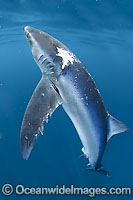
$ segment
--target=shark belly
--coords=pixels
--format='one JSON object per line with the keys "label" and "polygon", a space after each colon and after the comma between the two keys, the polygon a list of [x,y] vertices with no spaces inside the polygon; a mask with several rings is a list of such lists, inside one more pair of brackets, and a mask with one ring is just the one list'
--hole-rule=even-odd
{"label": "shark belly", "polygon": [[[83,84],[84,81],[86,85],[86,83],[87,79],[85,78],[89,76],[86,72],[83,67],[82,72],[83,77],[80,74],[80,78],[82,77],[83,79],[82,80],[82,84],[80,84],[81,80],[79,80],[79,84],[77,87],[74,83],[74,81],[73,77],[75,77],[75,70],[71,71],[71,76],[69,73],[64,76],[61,77],[59,83],[58,88],[60,92],[63,102],[62,106],[72,121],[79,135],[81,141],[83,145],[83,149],[82,150],[85,155],[89,160],[89,162],[92,168],[96,169],[100,167],[101,165],[101,161],[105,146],[107,133],[106,132],[106,121],[107,113],[103,104],[103,102],[94,103],[94,101],[92,104],[92,99],[90,99],[90,96],[92,96],[92,90],[96,91],[95,90],[95,87],[91,88],[91,94],[88,93],[89,88],[89,84],[86,90],[86,97],[84,92],[84,95],[83,93],[84,89]],[[93,96],[97,99],[101,98],[98,92],[97,91],[97,96]],[[101,112],[102,108],[104,110]],[[96,95],[95,93],[94,91],[94,95]],[[93,81],[92,78],[91,81]],[[83,76],[86,75],[88,76]],[[101,105],[98,104],[100,103]]]}

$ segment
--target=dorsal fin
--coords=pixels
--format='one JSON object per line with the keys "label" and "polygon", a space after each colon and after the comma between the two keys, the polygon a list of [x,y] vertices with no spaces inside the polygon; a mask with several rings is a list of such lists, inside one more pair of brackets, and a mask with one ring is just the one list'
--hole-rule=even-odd
{"label": "dorsal fin", "polygon": [[115,135],[129,130],[129,128],[124,124],[120,121],[113,117],[114,116],[109,115],[108,120],[108,128],[107,143],[111,137]]}

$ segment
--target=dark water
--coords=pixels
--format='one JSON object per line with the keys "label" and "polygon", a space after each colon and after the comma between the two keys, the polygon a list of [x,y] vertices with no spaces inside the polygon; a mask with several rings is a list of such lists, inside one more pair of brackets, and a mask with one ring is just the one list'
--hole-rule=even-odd
{"label": "dark water", "polygon": [[[11,183],[14,187],[18,184],[22,184],[28,187],[45,187],[65,184],[67,186],[73,185],[81,187],[133,187],[133,136],[132,132],[133,126],[133,59],[133,0],[87,0],[37,0],[0,0],[0,187],[6,183]],[[84,64],[94,79],[100,91],[106,106],[111,114],[120,120],[126,123],[130,130],[129,132],[117,135],[110,140],[107,146],[102,163],[105,169],[109,171],[111,178],[108,178],[97,173],[85,171],[87,160],[84,158],[79,158],[82,146],[77,133],[72,123],[61,107],[58,108],[50,120],[45,126],[44,136],[39,136],[34,149],[28,161],[23,160],[19,148],[19,137],[22,120],[27,104],[33,91],[41,77],[41,73],[33,59],[27,42],[23,33],[23,28],[27,25],[32,26],[47,32],[58,39],[70,48]],[[33,200],[37,199],[62,200],[80,200],[89,199],[89,196],[28,196],[24,195],[19,197],[14,194],[8,198],[3,196],[0,191],[0,199],[24,199]],[[109,199],[129,199],[133,198],[129,196],[97,196],[94,198],[98,200]]]}

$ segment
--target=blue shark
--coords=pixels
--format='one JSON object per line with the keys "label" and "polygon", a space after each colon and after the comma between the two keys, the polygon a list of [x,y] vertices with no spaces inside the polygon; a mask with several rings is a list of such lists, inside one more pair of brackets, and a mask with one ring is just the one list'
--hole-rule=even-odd
{"label": "blue shark", "polygon": [[83,146],[82,151],[84,155],[88,160],[88,169],[103,173],[103,174],[108,175],[108,174],[102,167],[101,163],[107,142],[109,141],[111,137],[119,133],[127,131],[128,127],[108,113],[103,101],[94,81],[89,73],[78,58],[62,43],[46,33],[31,27],[26,26],[24,31],[28,41],[34,58],[42,73],[42,77],[31,97],[25,112],[21,128],[20,139],[20,146],[23,158],[27,160],[28,159],[33,148],[35,139],[40,133],[43,134],[44,122],[48,122],[49,118],[60,104],[62,105],[65,111],[71,120],[78,133],[80,139]]}

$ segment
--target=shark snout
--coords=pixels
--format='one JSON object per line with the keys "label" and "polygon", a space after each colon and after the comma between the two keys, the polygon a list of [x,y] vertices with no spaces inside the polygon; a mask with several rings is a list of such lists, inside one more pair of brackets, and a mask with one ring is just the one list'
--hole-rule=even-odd
{"label": "shark snout", "polygon": [[30,31],[32,28],[28,26],[27,25],[24,29],[24,31],[25,33],[30,32]]}
{"label": "shark snout", "polygon": [[[42,32],[36,29],[29,26],[26,26],[24,29],[25,36],[26,36],[28,40],[32,40],[33,40],[33,39],[37,41],[38,39],[39,37],[40,39],[40,34],[41,36]],[[29,41],[29,42],[30,42],[31,41]]]}
{"label": "shark snout", "polygon": [[27,38],[29,38],[31,29],[31,27],[27,26],[24,28],[24,32]]}

